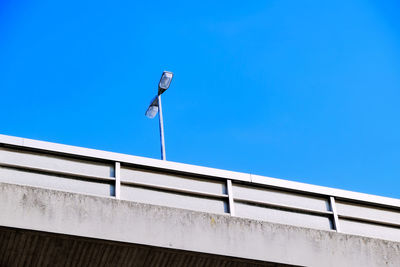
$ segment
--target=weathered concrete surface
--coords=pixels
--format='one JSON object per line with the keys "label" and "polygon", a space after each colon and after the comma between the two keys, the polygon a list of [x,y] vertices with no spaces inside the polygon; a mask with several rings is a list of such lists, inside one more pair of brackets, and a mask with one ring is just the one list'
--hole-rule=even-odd
{"label": "weathered concrete surface", "polygon": [[218,215],[117,200],[109,198],[91,196],[10,184],[0,183],[0,226],[26,229],[130,243],[219,255],[286,264],[310,266],[400,266],[400,243],[323,231],[237,218],[224,215]]}

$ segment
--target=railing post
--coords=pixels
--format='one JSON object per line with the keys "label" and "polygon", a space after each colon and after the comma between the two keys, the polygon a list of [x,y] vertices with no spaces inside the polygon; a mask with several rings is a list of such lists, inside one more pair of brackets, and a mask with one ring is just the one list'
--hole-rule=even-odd
{"label": "railing post", "polygon": [[233,193],[232,181],[229,178],[227,181],[227,190],[229,202],[229,212],[231,216],[235,216],[234,202]]}
{"label": "railing post", "polygon": [[330,196],[330,202],[331,210],[333,213],[333,218],[334,226],[336,231],[338,232],[342,231],[340,229],[338,213],[337,212],[335,198],[332,196]]}
{"label": "railing post", "polygon": [[120,199],[120,187],[121,183],[120,180],[120,162],[115,162],[115,195],[116,199]]}

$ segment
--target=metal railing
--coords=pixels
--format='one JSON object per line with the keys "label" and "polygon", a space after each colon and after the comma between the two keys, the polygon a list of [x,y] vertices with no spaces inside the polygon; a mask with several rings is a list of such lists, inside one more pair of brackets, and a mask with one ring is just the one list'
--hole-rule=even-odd
{"label": "metal railing", "polygon": [[70,146],[0,135],[0,182],[13,183],[100,196],[132,201],[227,215],[317,229],[359,235],[396,241],[400,241],[400,200],[323,187],[293,182],[272,178],[157,160]]}

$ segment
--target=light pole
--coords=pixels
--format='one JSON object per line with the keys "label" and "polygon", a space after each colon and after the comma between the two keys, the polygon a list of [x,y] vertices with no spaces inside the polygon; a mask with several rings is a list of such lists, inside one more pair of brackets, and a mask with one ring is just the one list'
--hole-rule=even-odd
{"label": "light pole", "polygon": [[159,122],[160,134],[161,154],[161,158],[162,160],[166,160],[165,144],[164,133],[163,118],[162,109],[161,94],[163,93],[169,88],[171,81],[173,77],[173,73],[168,71],[164,71],[160,79],[158,87],[158,93],[152,100],[145,114],[148,118],[154,118],[158,112],[159,114]]}

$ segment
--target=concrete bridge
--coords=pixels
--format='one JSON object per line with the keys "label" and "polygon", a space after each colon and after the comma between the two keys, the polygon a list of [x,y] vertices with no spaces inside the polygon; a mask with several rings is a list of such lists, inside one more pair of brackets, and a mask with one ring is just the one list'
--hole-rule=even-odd
{"label": "concrete bridge", "polygon": [[108,152],[0,135],[0,266],[354,266],[400,266],[400,200],[271,178]]}

